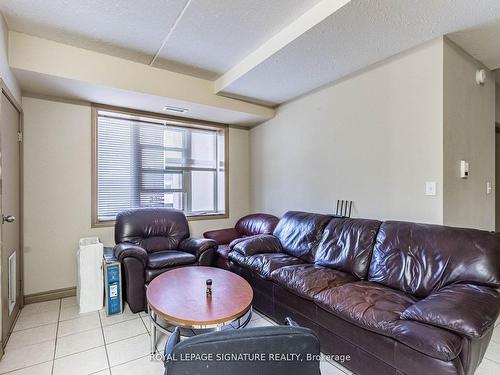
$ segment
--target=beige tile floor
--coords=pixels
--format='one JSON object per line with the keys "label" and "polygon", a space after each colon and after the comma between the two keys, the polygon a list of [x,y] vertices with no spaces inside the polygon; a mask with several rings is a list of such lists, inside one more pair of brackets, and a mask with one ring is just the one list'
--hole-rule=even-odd
{"label": "beige tile floor", "polygon": [[[0,374],[21,375],[85,375],[89,374],[102,375],[126,375],[130,374],[155,375],[163,375],[163,363],[156,361],[151,361],[149,355],[150,342],[148,317],[143,313],[134,314],[126,307],[124,314],[108,318],[103,311],[79,315],[75,297],[65,299],[28,305],[22,310],[6,348],[5,354],[0,363]],[[485,358],[476,373],[482,375],[500,374],[500,331],[499,320]],[[327,362],[321,362],[322,375],[339,375],[352,374],[349,370]],[[275,324],[265,317],[255,313],[248,327],[267,326]],[[162,347],[167,339],[161,335],[158,340],[158,347]]]}

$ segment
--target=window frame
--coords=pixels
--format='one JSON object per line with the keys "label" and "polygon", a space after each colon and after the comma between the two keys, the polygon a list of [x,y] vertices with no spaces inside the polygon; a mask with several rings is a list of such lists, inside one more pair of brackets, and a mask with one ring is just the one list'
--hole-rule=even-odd
{"label": "window frame", "polygon": [[91,188],[92,193],[91,202],[91,228],[107,227],[111,227],[115,225],[115,220],[98,221],[98,175],[97,173],[98,165],[97,134],[98,110],[108,111],[130,116],[137,116],[143,118],[149,118],[169,121],[169,125],[173,126],[177,125],[184,128],[189,128],[207,130],[219,129],[223,131],[224,137],[224,212],[219,214],[211,214],[186,215],[188,221],[207,220],[225,219],[229,218],[229,125],[213,122],[175,116],[108,105],[93,103],[91,105],[91,138],[92,142],[91,157],[92,155]]}

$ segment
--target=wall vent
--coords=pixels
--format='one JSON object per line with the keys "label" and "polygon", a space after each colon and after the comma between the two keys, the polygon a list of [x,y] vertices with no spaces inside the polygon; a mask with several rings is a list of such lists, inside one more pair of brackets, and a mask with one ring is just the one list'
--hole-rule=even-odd
{"label": "wall vent", "polygon": [[16,269],[17,271],[16,262],[16,251],[9,256],[8,261],[8,289],[9,311],[10,316],[16,304],[17,296],[17,286],[16,279],[17,281]]}

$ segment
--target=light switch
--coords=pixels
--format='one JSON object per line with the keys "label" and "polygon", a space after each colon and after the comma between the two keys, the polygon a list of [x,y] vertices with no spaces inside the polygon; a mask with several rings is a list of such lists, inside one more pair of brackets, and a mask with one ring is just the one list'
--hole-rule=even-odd
{"label": "light switch", "polygon": [[432,181],[428,182],[426,182],[425,195],[428,196],[436,196],[437,193],[436,182]]}
{"label": "light switch", "polygon": [[492,182],[490,181],[488,181],[486,185],[486,192],[488,195],[492,193],[493,188],[492,186]]}
{"label": "light switch", "polygon": [[465,179],[467,179],[469,176],[469,162],[464,160],[463,159],[460,163],[460,178]]}

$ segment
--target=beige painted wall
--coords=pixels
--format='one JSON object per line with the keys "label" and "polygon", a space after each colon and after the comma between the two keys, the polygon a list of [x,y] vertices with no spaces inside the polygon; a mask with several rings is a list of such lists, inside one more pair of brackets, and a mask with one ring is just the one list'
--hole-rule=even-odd
{"label": "beige painted wall", "polygon": [[8,61],[8,31],[6,23],[1,13],[0,14],[0,77],[5,83],[11,92],[18,102],[21,102],[21,91],[18,84],[16,79],[12,73]]}
{"label": "beige painted wall", "polygon": [[[331,86],[289,103],[280,108],[275,118],[251,130],[250,134],[251,156],[251,207],[253,211],[264,211],[279,215],[291,209],[333,213],[337,199],[349,199],[355,202],[353,217],[409,220],[441,224],[443,199],[442,192],[442,96],[442,58],[443,40],[440,38],[402,54]],[[436,181],[438,194],[431,197],[424,195],[426,181]]]}
{"label": "beige painted wall", "polygon": [[[495,84],[495,119],[497,123],[500,123],[500,84],[496,83]],[[500,72],[496,74],[499,74],[500,76]]]}
{"label": "beige painted wall", "polygon": [[[105,245],[113,245],[113,228],[91,229],[91,111],[89,106],[73,104],[23,97],[24,121],[25,132],[24,137],[25,161],[24,177],[25,181],[24,192],[25,205],[24,210],[25,294],[29,294],[74,286],[76,282],[76,252],[79,238],[87,236],[99,236]],[[230,129],[229,135],[230,193],[230,218],[223,220],[207,220],[190,222],[192,235],[200,235],[206,230],[230,226],[240,217],[249,212],[248,193],[249,180],[248,141],[248,131],[244,130]]]}
{"label": "beige painted wall", "polygon": [[[495,165],[496,173],[495,180],[496,178],[495,187],[495,202],[496,210],[495,208],[496,216],[496,220],[495,230],[500,232],[500,169],[500,133],[496,133],[495,137],[496,141],[496,145],[495,149],[496,157]],[[497,124],[500,123],[500,85],[496,82],[495,89],[495,104],[496,112],[495,119]],[[495,73],[499,74],[498,71]]]}
{"label": "beige painted wall", "polygon": [[[495,192],[496,210],[495,230],[500,232],[500,191],[499,187],[500,181],[500,133],[496,133],[495,137],[496,141],[496,164],[495,162],[496,175]],[[500,91],[499,94],[500,96]]]}
{"label": "beige painted wall", "polygon": [[[486,185],[487,181],[495,182],[495,86],[494,75],[486,69],[489,77],[483,87],[475,82],[475,70],[484,68],[481,64],[450,41],[445,38],[444,53],[444,187],[444,222],[447,225],[469,227],[490,230],[495,230],[495,193],[486,194]],[[467,160],[470,164],[470,178],[461,180],[459,166],[460,160]]]}

